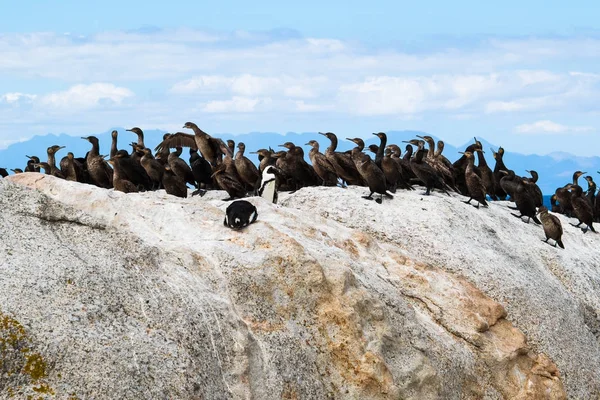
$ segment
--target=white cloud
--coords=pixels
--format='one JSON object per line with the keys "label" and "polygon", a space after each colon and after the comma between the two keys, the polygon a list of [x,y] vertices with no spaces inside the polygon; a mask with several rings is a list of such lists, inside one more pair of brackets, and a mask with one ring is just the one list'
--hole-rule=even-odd
{"label": "white cloud", "polygon": [[118,104],[125,99],[134,95],[129,89],[105,83],[95,83],[87,85],[81,84],[72,87],[65,91],[52,93],[39,97],[39,104],[45,106],[56,108],[70,109],[75,108],[89,108],[94,107],[102,103],[107,104],[113,103]]}
{"label": "white cloud", "polygon": [[0,103],[2,102],[10,104],[13,104],[23,102],[30,102],[36,99],[36,95],[27,94],[16,92],[12,93],[8,93],[1,95],[0,96]]}
{"label": "white cloud", "polygon": [[542,120],[529,124],[523,124],[516,127],[515,130],[517,133],[528,134],[551,134],[574,133],[583,133],[593,131],[593,127],[583,126],[568,126],[556,123],[552,121],[548,120]]}

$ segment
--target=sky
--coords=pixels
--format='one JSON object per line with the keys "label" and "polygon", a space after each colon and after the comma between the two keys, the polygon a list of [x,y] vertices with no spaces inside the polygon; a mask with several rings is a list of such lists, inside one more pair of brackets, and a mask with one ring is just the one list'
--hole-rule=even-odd
{"label": "sky", "polygon": [[476,135],[516,152],[542,154],[564,151],[587,156],[598,155],[600,111],[600,34],[598,2],[518,1],[491,2],[471,1],[305,1],[295,4],[276,1],[165,2],[127,1],[82,2],[69,0],[4,2],[0,16],[0,147],[46,133],[89,134],[118,126],[179,131],[186,121],[193,121],[208,133],[287,132],[333,131],[344,136],[366,136],[378,131],[411,130],[426,131],[457,146]]}

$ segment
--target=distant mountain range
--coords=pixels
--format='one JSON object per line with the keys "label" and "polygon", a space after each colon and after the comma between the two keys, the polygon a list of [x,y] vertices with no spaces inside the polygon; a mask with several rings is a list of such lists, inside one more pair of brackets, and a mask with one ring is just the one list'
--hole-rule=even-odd
{"label": "distant mountain range", "polygon": [[[552,194],[557,187],[571,181],[572,174],[577,170],[585,171],[595,178],[600,168],[600,157],[579,157],[566,153],[558,152],[545,155],[527,155],[510,152],[510,149],[505,149],[504,161],[507,167],[514,170],[517,175],[527,175],[526,170],[536,170],[540,176],[539,186],[545,194]],[[29,140],[13,144],[0,152],[0,167],[11,168],[24,168],[27,161],[26,155],[36,155],[45,161],[47,148],[55,144],[67,147],[56,154],[59,161],[69,150],[77,156],[83,156],[90,148],[89,142],[66,134],[35,136]],[[315,132],[293,133],[282,134],[269,132],[251,132],[242,135],[223,134],[215,135],[225,140],[232,139],[238,142],[244,142],[248,153],[261,148],[275,148],[289,140],[297,145],[303,145],[312,139],[319,141],[323,152],[329,144],[328,140]],[[119,132],[119,148],[130,150],[129,143],[138,140],[136,135],[121,128],[113,128],[105,132],[93,135],[99,138],[102,154],[109,154],[111,139],[110,132],[115,129]],[[415,131],[389,131],[387,144],[396,143],[403,149],[402,141],[412,139],[417,135],[423,135],[427,133]],[[164,131],[148,129],[145,133],[145,145],[153,149],[161,141]],[[459,156],[458,151],[463,151],[471,142],[456,147],[446,141],[444,155],[454,162]],[[493,169],[495,164],[491,150],[498,147],[478,137],[483,144],[488,165]],[[353,143],[346,140],[344,134],[338,134],[340,152],[353,148]],[[374,136],[365,140],[366,145],[379,143],[379,139]],[[254,162],[258,161],[255,155],[246,154]],[[304,146],[306,156],[308,159],[308,146]],[[581,183],[585,190],[586,186],[582,179]]]}

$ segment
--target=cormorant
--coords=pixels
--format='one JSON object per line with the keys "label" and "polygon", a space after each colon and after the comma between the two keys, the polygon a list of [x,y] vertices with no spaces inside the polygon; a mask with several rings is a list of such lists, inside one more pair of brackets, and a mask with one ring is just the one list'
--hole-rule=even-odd
{"label": "cormorant", "polygon": [[319,148],[319,143],[315,140],[311,140],[305,145],[311,146],[311,150],[309,152],[309,157],[315,172],[323,181],[323,185],[328,186],[337,186],[337,174],[334,167],[324,154],[320,153]]}
{"label": "cormorant", "polygon": [[17,169],[11,169],[11,170],[14,174],[18,174],[23,173],[23,170],[19,168],[15,168]]}
{"label": "cormorant", "polygon": [[220,147],[221,140],[213,138],[208,134],[200,129],[197,125],[191,122],[186,122],[182,128],[194,130],[194,135],[180,132],[171,135],[165,139],[156,147],[155,151],[160,152],[166,147],[172,148],[181,147],[195,148],[199,150],[203,157],[214,167],[221,162],[223,154]]}
{"label": "cormorant", "polygon": [[249,190],[254,190],[257,181],[260,177],[260,173],[257,167],[248,158],[244,156],[245,148],[245,144],[240,142],[237,147],[238,147],[238,151],[236,155],[235,154],[234,164],[239,175],[241,179],[242,183],[244,183]]}
{"label": "cormorant", "polygon": [[[407,142],[409,145],[414,145],[419,146],[415,157],[410,159],[411,168],[413,172],[426,188],[424,195],[430,195],[432,189],[437,188],[443,191],[448,195],[449,194],[444,186],[445,184],[442,178],[438,174],[436,170],[423,159],[426,152],[424,149],[424,140],[416,140],[414,139]],[[410,151],[407,147],[407,154],[412,153],[412,147]]]}
{"label": "cormorant", "polygon": [[177,145],[176,151],[169,154],[168,159],[168,163],[172,171],[187,183],[191,184],[192,186],[197,187],[197,185],[192,171],[185,161],[180,158],[182,151],[182,147]]}
{"label": "cormorant", "polygon": [[6,169],[4,168],[0,168],[0,177],[4,178],[8,176],[8,173]]}
{"label": "cormorant", "polygon": [[111,133],[111,137],[112,141],[111,140],[110,158],[114,158],[118,151],[118,132],[117,130],[113,130]]}
{"label": "cormorant", "polygon": [[369,188],[370,192],[367,196],[361,196],[372,201],[374,192],[380,194],[380,198],[375,201],[380,204],[383,202],[383,195],[391,199],[393,195],[387,192],[387,186],[384,173],[373,161],[370,157],[362,152],[364,148],[364,141],[359,138],[347,138],[347,140],[354,142],[357,146],[352,149],[351,155],[357,169]]}
{"label": "cormorant", "polygon": [[489,167],[485,158],[482,143],[475,138],[475,148],[482,150],[477,152],[478,160],[478,165],[477,167],[480,173],[481,179],[487,194],[493,200],[498,200],[498,197],[496,195],[496,185],[497,185],[493,171]]}
{"label": "cormorant", "polygon": [[88,137],[82,137],[82,139],[89,141],[92,145],[92,149],[87,153],[86,162],[91,183],[97,186],[108,189],[112,187],[113,172],[102,156],[99,155],[99,142],[97,138],[93,136]]}
{"label": "cormorant", "polygon": [[56,177],[63,179],[65,179],[65,177],[61,171],[61,170],[57,168],[55,159],[55,155],[57,151],[65,147],[66,146],[62,146],[54,145],[47,149],[48,160],[47,164],[49,165],[50,169],[50,174]]}
{"label": "cormorant", "polygon": [[551,239],[555,240],[554,248],[557,245],[564,249],[564,245],[561,239],[563,234],[563,230],[562,225],[558,217],[548,213],[548,209],[544,206],[540,206],[538,212],[538,214],[540,217],[546,238],[543,242],[548,243],[548,240]]}
{"label": "cormorant", "polygon": [[508,171],[503,161],[504,149],[501,147],[499,147],[497,153],[492,149],[493,156],[495,160],[495,167],[493,172],[496,183],[496,195],[499,200],[506,200],[507,194],[499,183],[503,176],[502,171]]}
{"label": "cormorant", "polygon": [[162,185],[162,181],[164,172],[164,166],[158,161],[154,158],[150,149],[148,148],[144,148],[144,154],[141,159],[141,164],[148,176],[152,184],[152,190],[156,190],[161,189]]}
{"label": "cormorant", "polygon": [[133,133],[136,134],[138,138],[137,145],[142,149],[146,148],[145,147],[144,140],[144,134],[142,130],[138,127],[135,127],[133,128],[125,130]]}
{"label": "cormorant", "polygon": [[190,147],[189,154],[190,154],[189,161],[190,165],[194,178],[198,185],[198,190],[205,189],[209,187],[213,184],[212,173],[212,168],[209,162],[202,157],[196,149]]}
{"label": "cormorant", "polygon": [[[486,199],[486,189],[483,180],[480,176],[475,173],[474,168],[474,154],[470,152],[460,152],[460,154],[464,154],[468,161],[467,166],[465,172],[465,180],[470,196],[469,200],[464,203],[470,204],[471,200],[475,200],[479,203],[474,207],[479,208],[480,204],[486,207],[488,206]],[[476,148],[475,152],[482,152],[481,148]]]}
{"label": "cormorant", "polygon": [[337,136],[331,132],[324,133],[320,132],[318,133],[328,138],[332,142],[326,150],[324,154],[334,168],[338,177],[342,180],[342,184],[364,186],[364,181],[356,167],[349,152],[342,153],[336,151],[338,143]]}
{"label": "cormorant", "polygon": [[584,228],[581,230],[585,233],[589,229],[596,232],[593,226],[593,210],[591,206],[583,195],[583,189],[578,185],[574,184],[570,184],[569,187],[571,190],[571,203],[575,216],[579,221],[579,225],[572,224],[573,226],[578,227],[583,223],[586,224],[588,228]]}
{"label": "cormorant", "polygon": [[41,160],[36,156],[25,156],[29,159],[27,162],[27,166],[26,166],[24,171],[27,172],[40,172],[40,168],[38,167],[34,167],[34,164],[38,164]]}
{"label": "cormorant", "polygon": [[162,181],[162,184],[167,194],[173,195],[177,197],[186,198],[188,193],[187,187],[185,181],[173,172],[168,164],[163,168],[165,168]]}
{"label": "cormorant", "polygon": [[139,191],[136,185],[130,181],[126,179],[125,175],[122,169],[121,162],[123,158],[123,155],[117,153],[114,158],[109,159],[107,162],[113,166],[113,186],[115,191],[120,191],[126,193],[135,193]]}
{"label": "cormorant", "polygon": [[534,198],[536,208],[537,207],[541,207],[543,204],[543,195],[541,190],[537,184],[539,177],[538,173],[534,170],[526,170],[531,176],[531,178],[527,178],[527,182],[528,181],[532,184],[530,187],[532,191],[532,194]]}

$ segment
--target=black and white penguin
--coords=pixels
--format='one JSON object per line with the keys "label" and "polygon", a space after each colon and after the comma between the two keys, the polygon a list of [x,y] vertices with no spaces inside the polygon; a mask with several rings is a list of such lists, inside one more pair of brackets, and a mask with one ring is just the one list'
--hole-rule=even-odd
{"label": "black and white penguin", "polygon": [[279,171],[276,167],[272,166],[267,166],[264,170],[262,174],[261,182],[258,191],[258,195],[271,202],[276,204],[278,199],[277,184],[277,176]]}
{"label": "black and white penguin", "polygon": [[252,223],[256,221],[258,215],[256,207],[246,200],[238,200],[233,202],[227,207],[224,221],[224,225],[235,230],[240,230]]}

